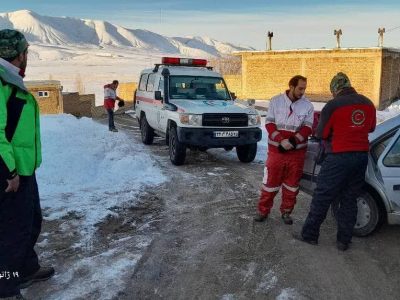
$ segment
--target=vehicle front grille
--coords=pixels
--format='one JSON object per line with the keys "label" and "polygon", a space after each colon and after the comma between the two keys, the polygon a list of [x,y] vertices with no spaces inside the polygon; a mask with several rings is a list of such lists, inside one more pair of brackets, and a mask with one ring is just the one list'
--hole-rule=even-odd
{"label": "vehicle front grille", "polygon": [[202,124],[203,126],[218,127],[247,127],[248,125],[248,118],[247,114],[238,113],[236,114],[203,114],[203,119]]}

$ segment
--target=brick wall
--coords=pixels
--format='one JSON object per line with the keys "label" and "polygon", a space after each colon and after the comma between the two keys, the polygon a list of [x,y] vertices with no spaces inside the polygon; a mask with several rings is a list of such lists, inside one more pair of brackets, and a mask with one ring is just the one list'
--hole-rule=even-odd
{"label": "brick wall", "polygon": [[92,117],[92,108],[95,104],[95,94],[79,95],[79,93],[66,93],[63,95],[64,109],[64,113],[71,114],[78,117]]}
{"label": "brick wall", "polygon": [[400,98],[400,72],[399,74],[400,66],[400,51],[389,50],[385,49],[383,52],[382,69],[381,92],[381,101],[380,108],[383,108],[389,105],[391,101]]}
{"label": "brick wall", "polygon": [[133,103],[133,97],[134,93],[137,88],[137,83],[135,82],[128,82],[126,83],[120,83],[117,90],[117,95],[121,98],[125,100],[127,102]]}
{"label": "brick wall", "polygon": [[[359,49],[305,50],[242,52],[238,54],[242,56],[242,98],[268,99],[288,88],[288,81],[293,76],[299,74],[308,77],[307,95],[314,101],[325,101],[331,98],[329,87],[331,78],[338,72],[344,72],[349,76],[353,86],[361,93],[370,98],[378,108],[381,103],[398,89],[399,81],[398,77],[400,73],[398,52],[394,52],[387,49],[375,48]],[[390,87],[382,89],[386,94],[381,93],[381,86],[385,81],[390,83]],[[381,80],[382,76],[391,80]],[[390,65],[391,72],[387,72]]]}
{"label": "brick wall", "polygon": [[224,75],[223,77],[228,87],[229,91],[235,93],[237,98],[241,99],[243,97],[242,92],[242,84],[241,79],[242,81],[242,75]]}

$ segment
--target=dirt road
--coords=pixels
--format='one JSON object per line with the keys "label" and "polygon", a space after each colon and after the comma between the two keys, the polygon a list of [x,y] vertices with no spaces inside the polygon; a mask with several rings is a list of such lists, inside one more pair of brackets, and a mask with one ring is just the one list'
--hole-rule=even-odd
{"label": "dirt road", "polygon": [[[400,226],[385,226],[369,238],[354,238],[350,251],[340,253],[335,246],[335,224],[330,216],[323,226],[319,246],[313,246],[296,241],[292,237],[293,232],[300,229],[309,207],[310,197],[300,192],[297,206],[293,215],[295,222],[293,226],[283,225],[278,212],[280,193],[276,200],[274,210],[267,222],[259,225],[253,222],[263,168],[261,163],[244,164],[222,150],[213,150],[205,152],[188,152],[187,163],[180,167],[173,166],[169,160],[167,147],[162,139],[156,139],[154,145],[147,147],[170,180],[156,189],[144,191],[136,207],[117,208],[121,213],[119,219],[111,218],[98,225],[98,240],[94,248],[105,247],[114,241],[129,239],[134,241],[120,243],[120,253],[132,254],[140,248],[140,237],[151,236],[151,242],[141,249],[143,254],[127,276],[110,280],[122,280],[120,291],[113,299],[358,299],[398,299],[400,294]],[[117,127],[125,129],[131,139],[127,142],[140,143],[140,133],[136,121],[127,115],[121,115],[116,118]],[[29,290],[26,295],[34,299],[57,299],[44,282]],[[53,262],[62,264],[62,260],[71,260],[82,251],[63,245],[64,251],[52,256]],[[94,290],[90,299],[99,299],[99,293]],[[55,225],[45,223],[46,229]],[[135,227],[127,226],[135,222]]]}

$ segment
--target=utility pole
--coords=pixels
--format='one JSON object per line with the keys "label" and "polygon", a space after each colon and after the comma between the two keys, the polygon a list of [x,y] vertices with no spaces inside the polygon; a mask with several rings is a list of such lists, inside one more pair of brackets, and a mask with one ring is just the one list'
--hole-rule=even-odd
{"label": "utility pole", "polygon": [[336,30],[335,28],[334,33],[335,36],[336,34],[337,46],[336,48],[340,49],[341,48],[340,43],[340,37],[342,34],[342,30],[340,29]]}
{"label": "utility pole", "polygon": [[379,40],[379,47],[383,47],[383,41],[385,30],[385,28],[378,28]]}
{"label": "utility pole", "polygon": [[267,50],[270,51],[272,50],[272,42],[273,32],[268,31],[267,35],[268,39],[267,44]]}

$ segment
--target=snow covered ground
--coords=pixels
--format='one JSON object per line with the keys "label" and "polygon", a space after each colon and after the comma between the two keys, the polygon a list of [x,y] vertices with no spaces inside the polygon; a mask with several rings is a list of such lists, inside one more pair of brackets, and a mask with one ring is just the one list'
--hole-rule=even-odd
{"label": "snow covered ground", "polygon": [[[164,54],[153,51],[111,50],[103,50],[87,48],[75,48],[68,50],[75,55],[69,59],[46,59],[47,56],[52,57],[54,53],[44,51],[48,46],[33,45],[32,48],[41,53],[43,60],[29,60],[26,76],[26,80],[44,80],[51,79],[60,81],[64,92],[74,92],[78,91],[82,94],[95,94],[96,98],[96,105],[101,105],[103,102],[104,85],[116,79],[122,82],[138,82],[140,73],[143,69],[153,67],[155,63],[159,63]],[[79,85],[83,85],[84,91],[79,89]]]}
{"label": "snow covered ground", "polygon": [[39,184],[41,188],[41,196],[43,208],[47,209],[47,220],[60,218],[72,212],[84,215],[82,229],[86,232],[90,232],[90,228],[109,214],[109,208],[130,201],[140,189],[147,185],[158,185],[165,181],[165,177],[141,144],[127,143],[128,136],[123,133],[112,134],[105,127],[88,118],[78,119],[70,115],[60,115],[58,116],[43,116],[41,119],[43,163],[38,172]]}
{"label": "snow covered ground", "polygon": [[[110,133],[105,126],[86,118],[77,118],[67,115],[41,116],[41,123],[43,150],[43,163],[37,174],[44,214],[47,224],[57,222],[56,232],[42,232],[43,240],[38,245],[43,261],[52,261],[57,255],[63,257],[64,252],[76,251],[79,255],[69,260],[62,266],[58,266],[58,272],[46,291],[55,299],[74,299],[96,295],[97,299],[112,299],[126,286],[127,278],[152,242],[154,237],[143,232],[121,238],[112,234],[115,238],[102,248],[98,245],[103,243],[99,225],[106,222],[109,218],[118,218],[120,213],[135,204],[141,191],[154,188],[166,181],[157,161],[151,156],[150,151],[139,142],[133,142],[131,137],[124,133]],[[267,146],[267,135],[265,129],[265,117],[262,123],[263,137],[258,146],[258,151],[254,164],[263,164],[266,158]],[[54,246],[55,234],[74,240],[72,246],[60,249]],[[237,160],[235,151],[227,152],[221,149],[208,150],[225,160]],[[399,100],[385,111],[378,113],[383,119],[399,114]],[[296,290],[289,288],[282,291],[277,299],[301,299]],[[272,272],[258,288],[263,290],[275,282]],[[134,249],[127,251],[127,245],[134,245]],[[209,176],[219,176],[208,171]],[[82,281],[88,283],[82,286]],[[228,300],[231,295],[225,295]]]}
{"label": "snow covered ground", "polygon": [[[76,299],[97,291],[100,299],[111,299],[125,284],[124,274],[132,270],[152,240],[151,236],[139,235],[113,241],[112,246],[102,251],[93,252],[93,245],[96,241],[99,229],[97,225],[111,217],[119,217],[117,208],[134,206],[139,192],[163,183],[166,179],[154,160],[143,148],[142,144],[127,142],[130,137],[123,133],[110,133],[106,127],[87,118],[78,119],[69,115],[59,115],[55,116],[41,116],[43,162],[37,173],[42,208],[46,222],[60,222],[57,235],[66,236],[70,239],[77,239],[72,248],[83,249],[73,262],[66,266],[57,266],[56,284],[51,285],[53,299]],[[55,236],[50,237],[54,232],[43,233],[44,239],[39,246],[42,259],[51,261],[53,256],[72,249],[57,250],[49,245],[49,240],[54,242]],[[126,252],[128,243],[135,244],[135,251]],[[81,285],[84,280],[87,285]]]}
{"label": "snow covered ground", "polygon": [[400,99],[391,104],[389,107],[382,111],[377,111],[377,122],[380,123],[388,119],[400,114]]}
{"label": "snow covered ground", "polygon": [[[29,64],[26,80],[44,80],[49,79],[60,80],[65,92],[95,93],[97,106],[102,104],[104,84],[108,83],[117,78],[120,82],[137,82],[141,69],[153,67],[155,63],[161,63],[161,56],[173,56],[207,58],[219,57],[240,50],[249,50],[249,47],[241,47],[207,37],[192,36],[182,37],[168,37],[147,30],[126,28],[100,20],[85,20],[67,17],[53,17],[43,16],[28,9],[7,13],[0,13],[0,29],[7,28],[14,28],[24,33],[30,44],[29,54]],[[83,84],[84,90],[79,89]]]}

